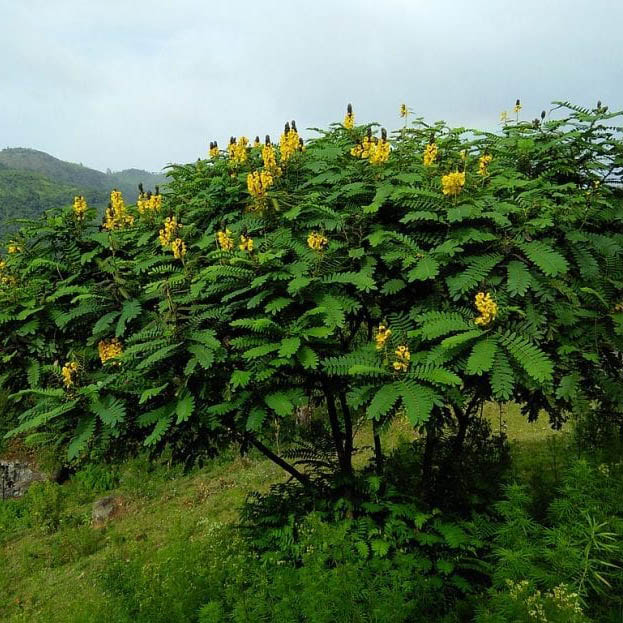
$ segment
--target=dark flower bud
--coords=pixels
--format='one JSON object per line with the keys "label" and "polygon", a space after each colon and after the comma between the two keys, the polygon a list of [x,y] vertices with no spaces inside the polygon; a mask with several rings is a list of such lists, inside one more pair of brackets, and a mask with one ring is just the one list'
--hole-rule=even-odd
{"label": "dark flower bud", "polygon": [[353,111],[351,102],[347,106],[347,112],[350,116],[351,115]]}
{"label": "dark flower bud", "polygon": [[601,100],[598,100],[597,105],[598,110],[600,107],[601,109]]}
{"label": "dark flower bud", "polygon": [[138,188],[140,193],[143,194],[144,192],[143,186],[142,182],[138,184]]}
{"label": "dark flower bud", "polygon": [[381,131],[381,137],[383,141],[386,141],[387,139],[387,132],[385,128],[382,128]]}
{"label": "dark flower bud", "polygon": [[268,147],[271,143],[270,136],[267,134],[265,138],[265,143]]}
{"label": "dark flower bud", "polygon": [[284,128],[284,132],[286,135],[288,134],[290,130],[290,126],[289,122],[286,122]]}
{"label": "dark flower bud", "polygon": [[291,122],[291,126],[292,130],[296,132],[297,130],[296,124],[294,119]]}
{"label": "dark flower bud", "polygon": [[520,106],[520,99],[517,99],[516,102],[516,106]]}
{"label": "dark flower bud", "polygon": [[544,109],[541,113],[541,119],[544,120],[546,116],[546,112]]}
{"label": "dark flower bud", "polygon": [[368,139],[371,139],[372,135],[372,132],[370,127],[368,127],[367,131],[367,135]]}
{"label": "dark flower bud", "polygon": [[155,194],[158,195],[160,194],[159,186],[157,184],[155,187]]}
{"label": "dark flower bud", "polygon": [[218,146],[218,145],[217,141],[214,141],[214,148],[217,148]]}
{"label": "dark flower bud", "polygon": [[231,136],[230,139],[230,144],[235,144],[236,142],[236,140],[234,136]]}
{"label": "dark flower bud", "polygon": [[304,142],[302,138],[299,138],[299,144],[301,148],[304,146]]}
{"label": "dark flower bud", "polygon": [[260,135],[256,136],[255,141],[257,143],[261,142],[260,141],[259,136]]}

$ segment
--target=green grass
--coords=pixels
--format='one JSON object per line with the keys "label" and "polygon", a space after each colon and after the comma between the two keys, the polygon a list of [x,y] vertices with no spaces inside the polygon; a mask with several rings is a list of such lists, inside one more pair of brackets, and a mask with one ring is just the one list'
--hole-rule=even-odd
{"label": "green grass", "polygon": [[[118,485],[113,491],[95,493],[75,479],[59,488],[61,499],[60,528],[50,535],[37,526],[22,527],[8,540],[0,538],[0,621],[13,622],[77,623],[130,621],[124,606],[124,568],[130,577],[141,576],[145,583],[163,582],[163,591],[178,592],[165,584],[185,578],[188,586],[179,589],[185,603],[171,604],[181,618],[183,608],[193,608],[196,599],[200,605],[202,592],[199,571],[220,527],[236,524],[240,507],[249,491],[265,490],[273,483],[284,479],[283,473],[270,462],[257,457],[244,458],[229,454],[188,475],[164,465],[153,465],[142,459],[130,461],[119,468]],[[552,431],[544,418],[528,424],[515,408],[502,413],[515,458],[517,475],[531,482],[537,472],[541,478],[556,479],[556,462],[566,441],[566,432]],[[110,493],[123,501],[119,515],[102,528],[91,527],[90,520],[92,501]],[[407,422],[399,420],[384,434],[383,442],[386,447],[394,446],[401,440],[413,438],[413,433]],[[500,421],[498,410],[491,405],[485,412],[495,430]],[[371,431],[363,430],[358,433],[358,447],[371,446]],[[176,576],[166,576],[172,560],[176,566]],[[151,599],[147,590],[130,599]],[[146,609],[157,606],[141,602],[135,608]],[[368,449],[362,452],[358,461],[364,462]]]}

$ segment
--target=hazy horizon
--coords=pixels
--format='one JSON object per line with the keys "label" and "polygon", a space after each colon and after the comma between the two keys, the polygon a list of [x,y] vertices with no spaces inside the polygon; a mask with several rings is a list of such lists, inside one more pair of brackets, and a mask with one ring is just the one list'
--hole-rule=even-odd
{"label": "hazy horizon", "polygon": [[402,124],[397,112],[402,102],[429,121],[444,119],[452,124],[494,128],[502,110],[509,110],[519,96],[523,105],[522,118],[532,119],[553,100],[569,100],[583,106],[593,106],[599,98],[613,110],[623,108],[623,44],[620,32],[623,4],[604,0],[590,2],[553,0],[547,3],[530,0],[507,6],[488,0],[466,4],[456,0],[435,4],[405,0],[329,2],[325,0],[293,4],[273,1],[230,5],[183,0],[176,2],[138,0],[130,6],[117,0],[101,4],[86,4],[73,0],[21,4],[0,0],[0,16],[3,26],[0,119],[0,146],[34,148],[59,158],[102,171],[135,168],[158,171],[169,162],[188,162],[207,155],[209,140],[217,139],[223,147],[230,135],[279,135],[285,120],[296,118],[299,128],[318,127],[342,120],[346,104],[352,101],[358,121],[378,121],[391,129]]}

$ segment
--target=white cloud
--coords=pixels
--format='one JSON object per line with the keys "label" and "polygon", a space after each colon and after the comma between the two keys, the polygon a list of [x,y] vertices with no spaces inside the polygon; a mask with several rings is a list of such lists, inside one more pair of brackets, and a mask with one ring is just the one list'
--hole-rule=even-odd
{"label": "white cloud", "polygon": [[605,0],[500,3],[493,0],[432,2],[420,0],[350,1],[307,0],[224,3],[195,0],[88,3],[72,0],[15,2],[0,0],[0,85],[0,132],[2,146],[29,146],[101,169],[135,166],[156,169],[171,161],[190,161],[206,154],[208,140],[215,138],[224,144],[230,134],[278,134],[284,121],[295,116],[300,127],[324,125],[342,118],[346,102],[353,101],[358,119],[376,119],[392,128],[399,124],[396,111],[403,100],[431,121],[440,118],[466,125],[495,125],[499,112],[521,97],[528,117],[536,116],[553,99],[572,99],[584,105],[600,98],[614,109],[623,106],[623,43],[618,31],[623,15],[623,5]]}

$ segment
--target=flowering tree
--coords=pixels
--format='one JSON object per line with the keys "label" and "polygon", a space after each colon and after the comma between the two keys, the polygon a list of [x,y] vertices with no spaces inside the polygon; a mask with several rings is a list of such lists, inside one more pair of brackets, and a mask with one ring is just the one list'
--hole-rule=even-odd
{"label": "flowering tree", "polygon": [[426,434],[425,470],[430,468],[437,438],[444,428],[454,431],[456,452],[460,453],[467,429],[486,401],[518,401],[531,419],[543,408],[556,425],[572,410],[600,409],[610,421],[621,416],[622,200],[617,188],[623,165],[623,147],[617,130],[605,124],[618,114],[560,104],[556,120],[505,123],[500,133],[472,132],[417,120],[389,136],[373,124],[358,126],[350,106],[344,120],[304,145],[293,122],[286,125],[278,144],[232,138],[225,153],[211,142],[209,160],[172,167],[166,196],[141,190],[135,210],[116,191],[99,230],[81,197],[70,209],[25,226],[11,244],[18,248],[1,263],[4,381],[22,412],[12,434],[38,429],[67,444],[73,458],[100,444],[172,445],[183,456],[216,440],[234,438],[259,449],[305,485],[313,486],[306,471],[269,447],[270,431],[310,405],[325,416],[330,444],[318,440],[308,454],[343,487],[352,481],[355,425],[366,419],[374,423],[376,467],[384,461],[378,430],[399,413]]}

